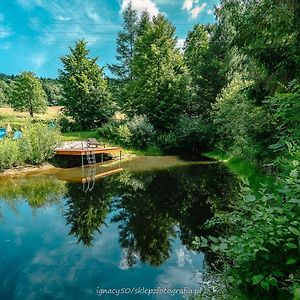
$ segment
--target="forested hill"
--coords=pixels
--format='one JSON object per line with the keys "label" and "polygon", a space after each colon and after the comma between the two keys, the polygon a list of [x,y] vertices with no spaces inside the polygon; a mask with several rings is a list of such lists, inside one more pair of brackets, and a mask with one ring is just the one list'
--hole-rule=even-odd
{"label": "forested hill", "polygon": [[1,73],[0,74],[0,80],[8,81],[13,80],[14,80],[16,76],[14,75],[9,75]]}
{"label": "forested hill", "polygon": [[[62,88],[57,79],[45,78],[41,77],[39,79],[42,84],[44,90],[46,94],[48,103],[50,106],[54,105],[58,105],[62,98],[63,97],[62,92]],[[10,84],[14,82],[18,76],[19,75],[9,75],[1,73],[0,74],[0,104],[9,102],[8,99],[8,92]]]}

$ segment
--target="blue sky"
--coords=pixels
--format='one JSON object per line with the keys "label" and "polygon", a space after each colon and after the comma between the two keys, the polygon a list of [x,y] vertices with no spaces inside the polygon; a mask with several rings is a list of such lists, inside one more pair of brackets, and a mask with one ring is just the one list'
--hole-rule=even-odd
{"label": "blue sky", "polygon": [[[68,47],[74,45],[74,41],[82,38],[86,39],[92,56],[99,56],[99,65],[103,66],[115,61],[116,36],[121,27],[122,21],[121,12],[130,0],[0,0],[0,73],[17,74],[23,71],[34,71],[38,76],[56,78],[61,65],[59,57],[69,52]],[[218,4],[219,0],[132,0],[133,6],[140,12],[147,9],[152,16],[162,12],[170,19],[177,28],[178,43],[182,43],[188,31],[192,29],[195,23],[214,23],[213,7]],[[106,67],[106,73],[109,74]]]}

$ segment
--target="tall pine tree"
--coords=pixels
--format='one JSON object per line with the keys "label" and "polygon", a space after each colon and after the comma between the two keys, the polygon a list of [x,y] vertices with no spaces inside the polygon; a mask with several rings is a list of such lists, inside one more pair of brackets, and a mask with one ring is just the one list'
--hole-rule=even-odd
{"label": "tall pine tree", "polygon": [[205,117],[209,116],[211,109],[211,105],[215,100],[217,96],[224,84],[225,78],[220,74],[221,64],[219,57],[220,55],[220,49],[215,47],[214,37],[215,33],[215,27],[208,25],[196,25],[188,34],[184,48],[184,58],[190,74],[191,76],[191,88],[192,94],[190,108],[190,114],[195,115],[201,115]]}
{"label": "tall pine tree", "polygon": [[182,55],[176,46],[177,41],[174,35],[176,29],[160,14],[143,30],[143,34],[138,38],[132,63],[132,68],[133,80],[129,86],[128,92],[130,97],[130,106],[132,109],[132,113],[140,114],[144,114],[148,117],[155,128],[161,131],[168,131],[173,128],[186,108],[188,78]]}
{"label": "tall pine tree", "polygon": [[123,13],[123,30],[119,32],[117,40],[117,53],[116,58],[118,62],[109,66],[110,71],[120,80],[132,80],[131,64],[134,53],[134,49],[137,36],[138,24],[138,20],[137,11],[133,7],[131,1],[126,8]]}
{"label": "tall pine tree", "polygon": [[87,129],[99,126],[107,121],[113,115],[113,105],[112,98],[109,91],[107,82],[104,78],[102,70],[97,63],[97,58],[89,58],[89,51],[86,46],[86,42],[82,40],[77,42],[74,48],[70,48],[70,54],[62,57],[61,59],[64,66],[63,70],[59,71],[60,75],[59,78],[64,90],[64,98],[62,101],[62,105],[64,105],[66,114],[70,116],[80,125],[82,129]]}

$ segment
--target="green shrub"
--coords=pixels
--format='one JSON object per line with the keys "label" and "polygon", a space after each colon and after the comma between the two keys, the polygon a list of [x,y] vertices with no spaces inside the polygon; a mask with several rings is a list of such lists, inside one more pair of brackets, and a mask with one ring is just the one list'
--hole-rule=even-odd
{"label": "green shrub", "polygon": [[274,151],[277,157],[282,155],[287,152],[287,145],[291,143],[291,141],[299,141],[300,137],[300,84],[296,82],[292,82],[286,92],[282,93],[277,93],[273,96],[268,98],[265,102],[272,108],[274,117],[274,121],[276,125],[276,131],[274,135],[276,141],[269,148]]}
{"label": "green shrub", "polygon": [[98,131],[99,134],[102,138],[126,147],[133,147],[139,149],[144,149],[154,143],[155,132],[153,127],[150,123],[145,116],[135,116],[131,119],[126,121],[118,121],[114,120],[102,126]]}
{"label": "green shrub", "polygon": [[285,174],[284,178],[273,191],[261,190],[261,197],[255,196],[249,188],[244,188],[240,200],[236,203],[232,211],[219,213],[206,224],[211,229],[220,230],[220,228],[227,228],[227,232],[217,236],[200,237],[195,241],[198,246],[208,248],[230,264],[228,277],[232,277],[234,282],[247,291],[247,294],[268,295],[274,299],[285,293],[293,293],[300,285],[300,217],[300,162],[299,150],[291,163],[289,172]]}
{"label": "green shrub", "polygon": [[151,145],[147,147],[144,153],[146,153],[146,155],[151,156],[159,156],[163,155],[163,153],[161,149],[161,148],[156,145]]}
{"label": "green shrub", "polygon": [[131,134],[130,141],[131,145],[134,147],[142,149],[153,143],[155,135],[155,131],[153,126],[148,120],[146,116],[135,116],[125,124],[129,127],[129,129]]}
{"label": "green shrub", "polygon": [[27,126],[23,129],[23,135],[20,141],[20,150],[23,156],[26,163],[35,164],[39,164],[53,157],[54,153],[54,146],[58,143],[59,139],[59,131],[56,129],[50,129],[47,125],[41,124],[37,124],[33,125]]}
{"label": "green shrub", "polygon": [[16,166],[20,163],[20,155],[19,151],[18,142],[10,139],[8,138],[4,138],[4,139],[0,141],[0,170],[4,170]]}
{"label": "green shrub", "polygon": [[115,143],[119,143],[118,127],[125,123],[121,121],[119,121],[113,120],[108,123],[104,124],[101,128],[98,129],[98,133],[101,138],[108,141]]}
{"label": "green shrub", "polygon": [[211,145],[211,141],[210,137],[212,136],[211,128],[208,122],[203,120],[202,116],[183,116],[180,120],[175,128],[172,132],[161,135],[159,139],[159,143],[162,149],[168,151],[172,150],[177,151],[189,151],[193,149],[199,151],[205,151],[209,150]]}
{"label": "green shrub", "polygon": [[67,117],[63,115],[59,115],[53,122],[57,124],[62,132],[70,132],[79,131],[82,129],[80,125],[81,124],[79,124]]}
{"label": "green shrub", "polygon": [[131,140],[132,134],[127,124],[121,124],[117,129],[116,134],[117,132],[117,140],[119,144],[126,146],[131,146]]}
{"label": "green shrub", "polygon": [[211,116],[217,129],[216,143],[218,148],[230,153],[233,156],[243,158],[247,160],[255,160],[261,153],[263,148],[267,148],[262,143],[270,136],[269,131],[269,127],[271,123],[269,114],[261,107],[256,106],[253,101],[249,99],[248,92],[253,83],[253,81],[245,80],[241,74],[235,74],[231,82],[224,88],[214,104]]}

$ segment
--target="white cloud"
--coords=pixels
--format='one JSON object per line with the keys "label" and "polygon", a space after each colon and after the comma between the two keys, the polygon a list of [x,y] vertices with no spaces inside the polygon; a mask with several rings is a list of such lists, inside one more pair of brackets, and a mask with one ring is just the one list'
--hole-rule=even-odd
{"label": "white cloud", "polygon": [[[3,39],[8,37],[12,35],[13,35],[13,33],[9,26],[7,25],[0,25],[0,39]],[[0,22],[4,22],[5,18],[5,15],[1,13],[0,14]]]}
{"label": "white cloud", "polygon": [[35,54],[32,54],[30,57],[30,61],[34,66],[35,67],[35,71],[37,71],[44,65],[47,60],[47,57],[45,53],[39,53]]}
{"label": "white cloud", "polygon": [[199,0],[184,0],[183,4],[182,9],[187,11],[190,16],[190,19],[196,19],[199,15],[205,8],[207,5],[207,3],[202,3],[201,5],[197,5],[199,4]]}
{"label": "white cloud", "polygon": [[5,28],[0,27],[0,38],[4,38],[8,37],[12,35],[12,32],[9,30],[3,29]]}
{"label": "white cloud", "polygon": [[193,8],[190,12],[191,16],[191,19],[196,19],[202,11],[203,11],[207,4],[205,3],[204,2],[201,6],[197,6]]}
{"label": "white cloud", "polygon": [[86,13],[89,19],[90,19],[94,22],[100,22],[101,20],[100,14],[99,16],[97,13],[95,7],[89,6],[91,5],[86,5],[85,9],[86,11]]}
{"label": "white cloud", "polygon": [[134,9],[137,10],[138,13],[142,13],[143,11],[147,10],[151,17],[156,16],[160,13],[159,10],[156,5],[152,0],[123,0],[122,3],[121,7],[121,11],[124,11],[130,2],[131,2]]}
{"label": "white cloud", "polygon": [[70,18],[66,16],[61,15],[57,15],[56,18],[57,21],[62,21],[62,22],[66,21],[70,21]]}
{"label": "white cloud", "polygon": [[13,33],[10,28],[9,28],[5,26],[0,26],[0,39],[9,37],[9,36],[13,35]]}
{"label": "white cloud", "polygon": [[183,48],[185,43],[185,39],[178,39],[177,41],[177,45],[176,45],[179,50],[182,51],[183,51]]}
{"label": "white cloud", "polygon": [[39,5],[37,6],[42,6],[42,4],[43,4],[41,0],[17,0],[20,6],[21,6],[25,9],[32,9],[33,7]]}
{"label": "white cloud", "polygon": [[185,0],[183,5],[183,9],[186,9],[188,11],[192,10],[194,2],[193,0]]}
{"label": "white cloud", "polygon": [[211,9],[210,9],[206,11],[208,12],[206,13],[209,15],[211,15],[215,12]]}

